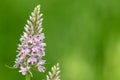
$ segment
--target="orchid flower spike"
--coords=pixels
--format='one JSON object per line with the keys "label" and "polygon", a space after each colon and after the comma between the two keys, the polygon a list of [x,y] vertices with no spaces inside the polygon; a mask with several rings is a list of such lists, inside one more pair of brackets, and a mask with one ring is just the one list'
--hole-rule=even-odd
{"label": "orchid flower spike", "polygon": [[42,33],[43,28],[42,27],[42,23],[43,19],[42,17],[41,19],[42,15],[40,12],[40,5],[38,5],[31,14],[31,16],[30,16],[28,21],[27,19],[27,24],[25,25],[23,34],[20,39],[20,44],[18,46],[18,55],[16,57],[18,58],[16,58],[14,67],[16,68],[20,68],[19,72],[23,73],[22,74],[22,75],[26,75],[28,73],[32,74],[31,73],[31,69],[34,68],[38,68],[36,69],[40,72],[44,72],[45,68],[44,66],[45,62],[46,61],[42,59],[43,57],[44,55],[45,57],[45,50],[44,46],[46,46],[46,45],[43,41],[45,37],[44,34],[45,33]]}

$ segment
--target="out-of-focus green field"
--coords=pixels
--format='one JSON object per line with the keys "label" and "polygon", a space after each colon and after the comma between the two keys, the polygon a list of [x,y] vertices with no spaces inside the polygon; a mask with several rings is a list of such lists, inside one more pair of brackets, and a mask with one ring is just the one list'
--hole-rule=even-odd
{"label": "out-of-focus green field", "polygon": [[46,59],[46,72],[43,74],[36,71],[32,71],[34,76],[31,80],[41,80],[46,77],[45,76],[52,66],[58,62],[60,63],[61,71],[61,80],[120,80],[120,0],[0,0],[0,80],[25,80],[23,75],[17,71],[20,69],[10,69],[5,66],[5,65],[9,65],[10,66],[14,65],[14,61],[17,53],[16,53],[18,42],[20,44],[19,39],[23,32],[26,21],[36,5],[41,4],[41,11],[44,15],[43,17],[44,19],[43,24],[44,32],[46,37],[45,42],[47,43],[46,50],[46,56],[43,58]]}

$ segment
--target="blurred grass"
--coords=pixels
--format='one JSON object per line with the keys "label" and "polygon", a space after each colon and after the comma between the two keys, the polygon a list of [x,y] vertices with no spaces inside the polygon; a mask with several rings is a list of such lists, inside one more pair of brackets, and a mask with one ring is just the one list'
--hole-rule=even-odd
{"label": "blurred grass", "polygon": [[[23,28],[26,23],[26,21],[36,5],[41,4],[41,11],[44,15],[43,17],[44,19],[43,24],[44,30],[46,37],[45,41],[47,44],[46,51],[46,55],[45,59],[47,60],[46,67],[47,67],[46,72],[49,71],[52,66],[58,62],[60,62],[61,70],[61,76],[62,80],[120,80],[120,25],[120,1],[118,0],[63,0],[1,0],[0,3],[0,64],[0,80],[16,80],[14,79],[24,80],[24,78],[19,72],[18,74],[18,70],[13,70],[9,69],[4,65],[13,65],[15,60],[17,45],[19,42],[20,35],[22,34],[24,28]],[[45,77],[44,74],[33,71],[33,73],[34,77],[30,80],[40,80]]]}

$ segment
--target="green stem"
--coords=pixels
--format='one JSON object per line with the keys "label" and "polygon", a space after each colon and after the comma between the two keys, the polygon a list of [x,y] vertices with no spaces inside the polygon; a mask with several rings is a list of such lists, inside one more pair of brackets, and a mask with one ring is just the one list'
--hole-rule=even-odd
{"label": "green stem", "polygon": [[28,72],[26,75],[26,80],[30,80],[30,74]]}

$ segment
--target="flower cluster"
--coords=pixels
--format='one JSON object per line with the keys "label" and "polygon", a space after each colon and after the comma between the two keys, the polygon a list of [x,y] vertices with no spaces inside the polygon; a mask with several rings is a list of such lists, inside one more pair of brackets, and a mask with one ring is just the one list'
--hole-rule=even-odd
{"label": "flower cluster", "polygon": [[42,21],[43,19],[41,18],[42,14],[40,14],[40,5],[38,5],[31,14],[30,19],[31,20],[27,20],[27,24],[25,26],[25,32],[24,30],[22,37],[21,35],[20,42],[21,42],[18,46],[18,55],[15,57],[17,57],[15,63],[14,67],[16,68],[20,67],[19,73],[20,72],[24,75],[26,75],[26,73],[31,73],[30,71],[32,67],[33,67],[37,68],[39,72],[44,72],[45,68],[44,66],[45,62],[46,61],[41,58],[44,56],[45,56],[45,50],[44,52],[45,48],[43,47],[47,45],[43,42],[43,41],[45,37],[44,34],[43,32],[42,34]]}
{"label": "flower cluster", "polygon": [[61,80],[59,75],[60,73],[59,63],[56,63],[58,64],[53,67],[52,68],[51,72],[48,72],[50,73],[46,76],[46,80]]}

